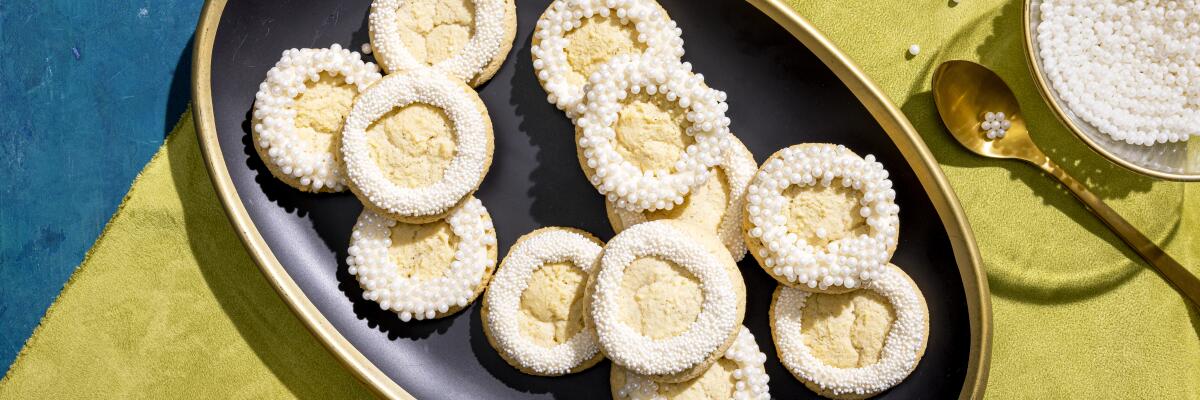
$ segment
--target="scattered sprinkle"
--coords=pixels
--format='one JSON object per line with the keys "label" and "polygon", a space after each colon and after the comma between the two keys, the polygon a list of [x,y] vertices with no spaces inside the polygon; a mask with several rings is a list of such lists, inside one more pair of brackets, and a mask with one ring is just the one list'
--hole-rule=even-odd
{"label": "scattered sprinkle", "polygon": [[917,56],[920,52],[920,46],[916,44],[911,44],[908,49],[908,53],[912,56]]}

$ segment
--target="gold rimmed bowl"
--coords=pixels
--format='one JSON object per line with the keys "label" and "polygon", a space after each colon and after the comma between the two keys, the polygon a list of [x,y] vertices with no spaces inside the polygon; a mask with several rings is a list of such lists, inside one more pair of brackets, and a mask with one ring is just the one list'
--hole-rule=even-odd
{"label": "gold rimmed bowl", "polygon": [[1200,181],[1200,137],[1191,137],[1190,140],[1172,143],[1162,143],[1149,146],[1135,145],[1114,139],[1080,117],[1073,112],[1055,90],[1043,71],[1039,45],[1036,36],[1037,29],[1041,21],[1040,7],[1044,0],[1025,0],[1023,12],[1023,33],[1026,58],[1038,90],[1060,121],[1072,132],[1095,151],[1118,165],[1145,175],[1161,179],[1180,181]]}

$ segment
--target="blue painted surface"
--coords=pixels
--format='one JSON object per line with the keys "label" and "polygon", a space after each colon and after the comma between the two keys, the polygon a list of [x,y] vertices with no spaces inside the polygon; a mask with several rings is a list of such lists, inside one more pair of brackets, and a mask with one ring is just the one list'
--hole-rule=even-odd
{"label": "blue painted surface", "polygon": [[6,371],[23,344],[120,203],[134,177],[154,153],[189,102],[190,40],[203,2],[199,0],[157,0],[126,2],[99,0],[1,0],[0,5],[0,253],[0,365]]}

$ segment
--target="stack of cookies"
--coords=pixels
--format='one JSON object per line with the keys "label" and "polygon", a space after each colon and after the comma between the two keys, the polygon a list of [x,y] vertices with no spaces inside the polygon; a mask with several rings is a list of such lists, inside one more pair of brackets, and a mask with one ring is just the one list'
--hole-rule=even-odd
{"label": "stack of cookies", "polygon": [[293,187],[307,192],[338,192],[349,189],[365,206],[355,226],[349,246],[348,269],[364,289],[364,297],[397,314],[401,320],[440,318],[462,309],[483,292],[493,273],[497,258],[495,231],[488,211],[473,195],[490,168],[495,141],[488,112],[474,87],[493,77],[511,48],[517,26],[513,0],[480,0],[465,2],[378,0],[372,4],[369,25],[371,44],[363,52],[373,50],[386,75],[381,75],[378,67],[336,44],[327,49],[292,49],[285,52],[257,93],[253,114],[254,146],[272,174]]}

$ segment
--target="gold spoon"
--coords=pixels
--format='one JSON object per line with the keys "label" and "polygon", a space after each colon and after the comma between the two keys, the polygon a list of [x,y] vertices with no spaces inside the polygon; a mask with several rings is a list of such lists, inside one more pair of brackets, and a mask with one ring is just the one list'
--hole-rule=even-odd
{"label": "gold spoon", "polygon": [[[942,63],[933,74],[933,95],[941,119],[954,138],[971,151],[984,157],[1018,159],[1031,163],[1057,179],[1096,216],[1161,274],[1170,283],[1196,306],[1200,306],[1200,280],[1176,261],[1064,170],[1049,159],[1031,139],[1014,94],[998,75],[987,68],[974,62],[956,60]],[[987,139],[986,132],[980,128],[986,112],[1002,112],[1011,125],[1004,137],[996,139]]]}

